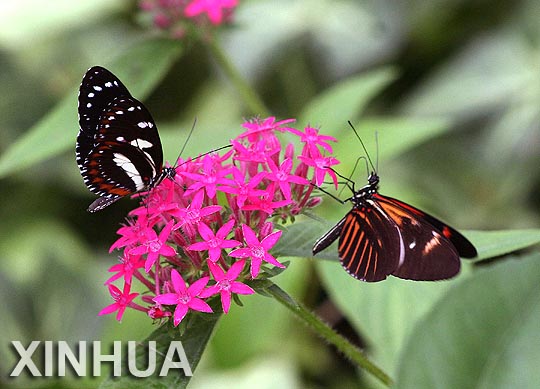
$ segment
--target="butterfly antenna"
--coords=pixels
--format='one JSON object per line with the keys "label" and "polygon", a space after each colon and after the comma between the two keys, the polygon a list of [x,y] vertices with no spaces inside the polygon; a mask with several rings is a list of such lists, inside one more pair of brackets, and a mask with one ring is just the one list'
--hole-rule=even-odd
{"label": "butterfly antenna", "polygon": [[173,167],[175,168],[179,166],[177,166],[178,161],[182,155],[185,150],[190,139],[193,133],[197,122],[197,118],[195,118],[193,122],[192,126],[180,151],[176,159],[175,163]]}
{"label": "butterfly antenna", "polygon": [[[309,183],[313,186],[319,190],[332,198],[342,204],[345,204],[345,201],[342,200],[338,197],[327,191],[321,187],[318,186],[312,183]],[[345,182],[346,185],[349,185],[347,184],[349,183]]]}
{"label": "butterfly antenna", "polygon": [[360,142],[363,149],[366,155],[368,161],[374,171],[377,172],[377,170],[371,159],[367,150],[361,138],[355,128],[352,124],[350,120],[349,119],[348,123],[351,128]]}
{"label": "butterfly antenna", "polygon": [[[354,180],[352,180],[352,176],[353,176],[357,168],[359,162],[362,158],[365,162],[366,166],[366,171],[367,169],[368,163],[366,157],[362,156],[360,156],[356,161],[354,166],[345,184],[351,183],[352,187],[349,185],[347,185],[348,188],[354,192],[355,191],[354,186]],[[338,195],[341,196],[342,193],[344,189],[344,187],[343,186]],[[336,174],[338,174],[337,171]]]}
{"label": "butterfly antenna", "polygon": [[378,135],[378,131],[375,131],[375,135],[376,149],[376,168],[375,172],[378,173],[379,159],[379,146]]}

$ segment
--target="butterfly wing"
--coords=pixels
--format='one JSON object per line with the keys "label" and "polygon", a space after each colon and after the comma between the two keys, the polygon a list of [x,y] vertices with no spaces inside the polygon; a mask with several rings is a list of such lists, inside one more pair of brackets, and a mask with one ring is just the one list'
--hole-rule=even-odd
{"label": "butterfly wing", "polygon": [[329,246],[340,236],[346,217],[344,217],[333,227],[315,242],[312,251],[313,255],[315,255]]}
{"label": "butterfly wing", "polygon": [[147,188],[161,173],[163,160],[162,147],[154,120],[142,103],[132,97],[120,81],[105,68],[95,67],[89,70],[83,79],[79,95],[79,118],[80,130],[77,140],[77,162],[85,183],[90,190],[100,196],[88,209],[92,212],[100,210],[122,197]]}
{"label": "butterfly wing", "polygon": [[395,199],[376,194],[372,198],[384,212],[399,228],[405,251],[403,261],[391,275],[402,278],[416,280],[438,280],[450,278],[456,275],[460,269],[460,253],[454,241],[458,242],[468,255],[477,252],[470,242],[455,230],[433,217],[407,204]]}
{"label": "butterfly wing", "polygon": [[94,141],[97,132],[99,120],[103,112],[114,98],[124,96],[131,97],[128,90],[116,76],[106,69],[99,66],[94,66],[87,71],[84,76],[80,86],[78,98],[78,109],[80,130],[77,139],[76,153],[79,166],[90,153],[94,146]]}
{"label": "butterfly wing", "polygon": [[467,258],[473,258],[477,256],[477,251],[473,244],[459,232],[436,218],[414,207],[399,200],[378,194],[373,197],[379,201],[392,203],[405,211],[414,215],[420,219],[424,219],[440,233],[452,243],[459,253],[460,257]]}
{"label": "butterfly wing", "polygon": [[344,218],[339,239],[338,253],[343,266],[349,274],[356,278],[364,281],[373,282],[384,280],[387,276],[393,273],[403,261],[404,248],[399,228],[378,206],[376,202],[366,199],[366,205],[353,208]]}

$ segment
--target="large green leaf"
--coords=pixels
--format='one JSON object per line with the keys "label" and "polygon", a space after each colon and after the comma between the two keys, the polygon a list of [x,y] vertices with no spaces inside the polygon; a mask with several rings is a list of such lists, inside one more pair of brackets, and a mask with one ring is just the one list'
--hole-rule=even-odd
{"label": "large green leaf", "polygon": [[540,243],[540,229],[530,229],[526,230],[513,230],[491,231],[470,231],[467,235],[475,244],[479,249],[479,259],[487,259],[503,255],[523,249],[536,244]]}
{"label": "large green leaf", "polygon": [[[77,92],[75,87],[52,111],[15,142],[0,158],[0,178],[31,165],[52,157],[74,146],[78,127],[77,118]],[[112,63],[107,65],[128,87],[131,93],[139,99],[143,99],[157,84],[168,70],[173,61],[177,59],[181,51],[181,46],[177,41],[163,40],[148,40],[137,44]]]}
{"label": "large green leaf", "polygon": [[[317,265],[326,288],[332,298],[353,325],[366,336],[373,355],[379,364],[389,371],[394,370],[398,353],[417,322],[437,301],[446,292],[448,288],[470,273],[470,261],[463,261],[463,274],[453,280],[437,282],[413,282],[390,277],[382,282],[372,284],[358,281],[348,275],[337,262],[337,251],[335,246],[331,246],[317,255],[314,259],[328,259],[334,262],[318,261]],[[510,231],[485,232],[471,231],[465,233],[478,248],[480,258],[499,256],[509,252],[529,247],[540,240],[540,230]],[[294,224],[286,230],[275,250],[285,256],[311,257],[312,244],[324,233],[327,224],[316,222]]]}
{"label": "large green leaf", "polygon": [[[102,383],[101,388],[186,388],[191,378],[183,374],[185,370],[177,369],[170,369],[168,375],[160,377],[159,374],[164,358],[167,354],[171,341],[180,341],[190,365],[192,373],[194,373],[214,329],[220,317],[218,313],[210,314],[190,313],[183,319],[188,323],[182,329],[173,327],[169,324],[163,325],[141,343],[147,347],[149,341],[156,341],[157,355],[155,373],[149,377],[136,379],[125,370],[121,377],[110,378]],[[139,346],[136,350],[137,367],[142,371],[148,367],[148,353],[145,347]],[[172,360],[178,362],[178,355]]]}
{"label": "large green leaf", "polygon": [[[540,243],[540,229],[530,229],[528,230],[477,231],[468,231],[463,233],[475,244],[478,250],[478,255],[477,259],[487,259],[496,257],[527,248],[533,245]],[[279,242],[275,247],[275,252],[281,256],[298,257],[312,257],[311,250],[314,242],[333,226],[332,223],[317,221],[311,221],[309,222],[299,222],[288,227],[284,232]],[[331,246],[316,256],[320,259],[337,260],[337,252],[335,247]]]}
{"label": "large green leaf", "polygon": [[415,328],[401,354],[397,379],[397,388],[518,388],[537,388],[540,381],[540,327],[540,253],[525,258],[504,262],[480,272],[453,288]]}

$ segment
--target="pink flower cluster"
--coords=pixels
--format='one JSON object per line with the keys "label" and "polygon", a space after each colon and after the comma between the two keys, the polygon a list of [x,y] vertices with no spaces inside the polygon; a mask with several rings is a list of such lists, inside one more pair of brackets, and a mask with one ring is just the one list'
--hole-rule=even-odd
{"label": "pink flower cluster", "polygon": [[213,26],[217,26],[231,21],[234,9],[238,6],[238,0],[141,0],[139,5],[144,12],[151,15],[154,24],[158,29],[169,31],[174,37],[181,38],[192,24],[199,25],[209,24]]}
{"label": "pink flower cluster", "polygon": [[[293,220],[303,209],[316,206],[321,199],[311,196],[315,185],[320,185],[327,173],[336,182],[335,173],[329,167],[338,163],[336,159],[322,155],[333,151],[328,141],[337,141],[332,137],[319,134],[317,129],[307,126],[302,132],[287,125],[295,120],[276,121],[272,116],[264,120],[255,120],[242,124],[246,131],[231,141],[233,147],[222,155],[211,153],[193,160],[179,161],[174,180],[166,179],[144,196],[143,205],[130,212],[126,225],[117,230],[120,237],[110,248],[124,250],[119,262],[108,270],[115,274],[105,282],[115,302],[102,310],[100,314],[116,313],[119,321],[127,307],[145,312],[153,319],[172,317],[175,326],[179,324],[189,311],[213,312],[206,301],[219,293],[223,312],[228,313],[233,294],[251,294],[255,291],[245,283],[253,279],[268,277],[264,266],[284,267],[270,252],[283,232],[274,228],[274,222]],[[287,133],[303,142],[302,154],[296,156],[293,143],[282,146],[278,133]],[[141,295],[130,291],[135,279],[149,290]],[[122,290],[112,283],[118,280],[124,281]],[[143,303],[134,302],[139,295]]]}

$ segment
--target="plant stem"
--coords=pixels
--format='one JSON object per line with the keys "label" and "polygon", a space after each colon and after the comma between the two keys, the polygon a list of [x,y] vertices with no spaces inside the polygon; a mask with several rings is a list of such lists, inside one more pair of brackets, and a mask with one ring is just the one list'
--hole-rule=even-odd
{"label": "plant stem", "polygon": [[246,105],[253,115],[267,117],[272,116],[263,102],[259,97],[257,93],[251,86],[242,76],[238,70],[229,59],[221,47],[216,37],[212,37],[206,40],[207,46],[210,50],[214,58],[228,77],[235,87]]}
{"label": "plant stem", "polygon": [[322,338],[333,345],[346,356],[371,374],[389,388],[393,384],[392,380],[385,372],[366,357],[362,351],[352,344],[345,338],[336,332],[319,318],[290,296],[276,284],[272,283],[271,286],[265,288],[265,291],[271,295],[279,302],[285,306],[305,323],[313,328],[318,334]]}

